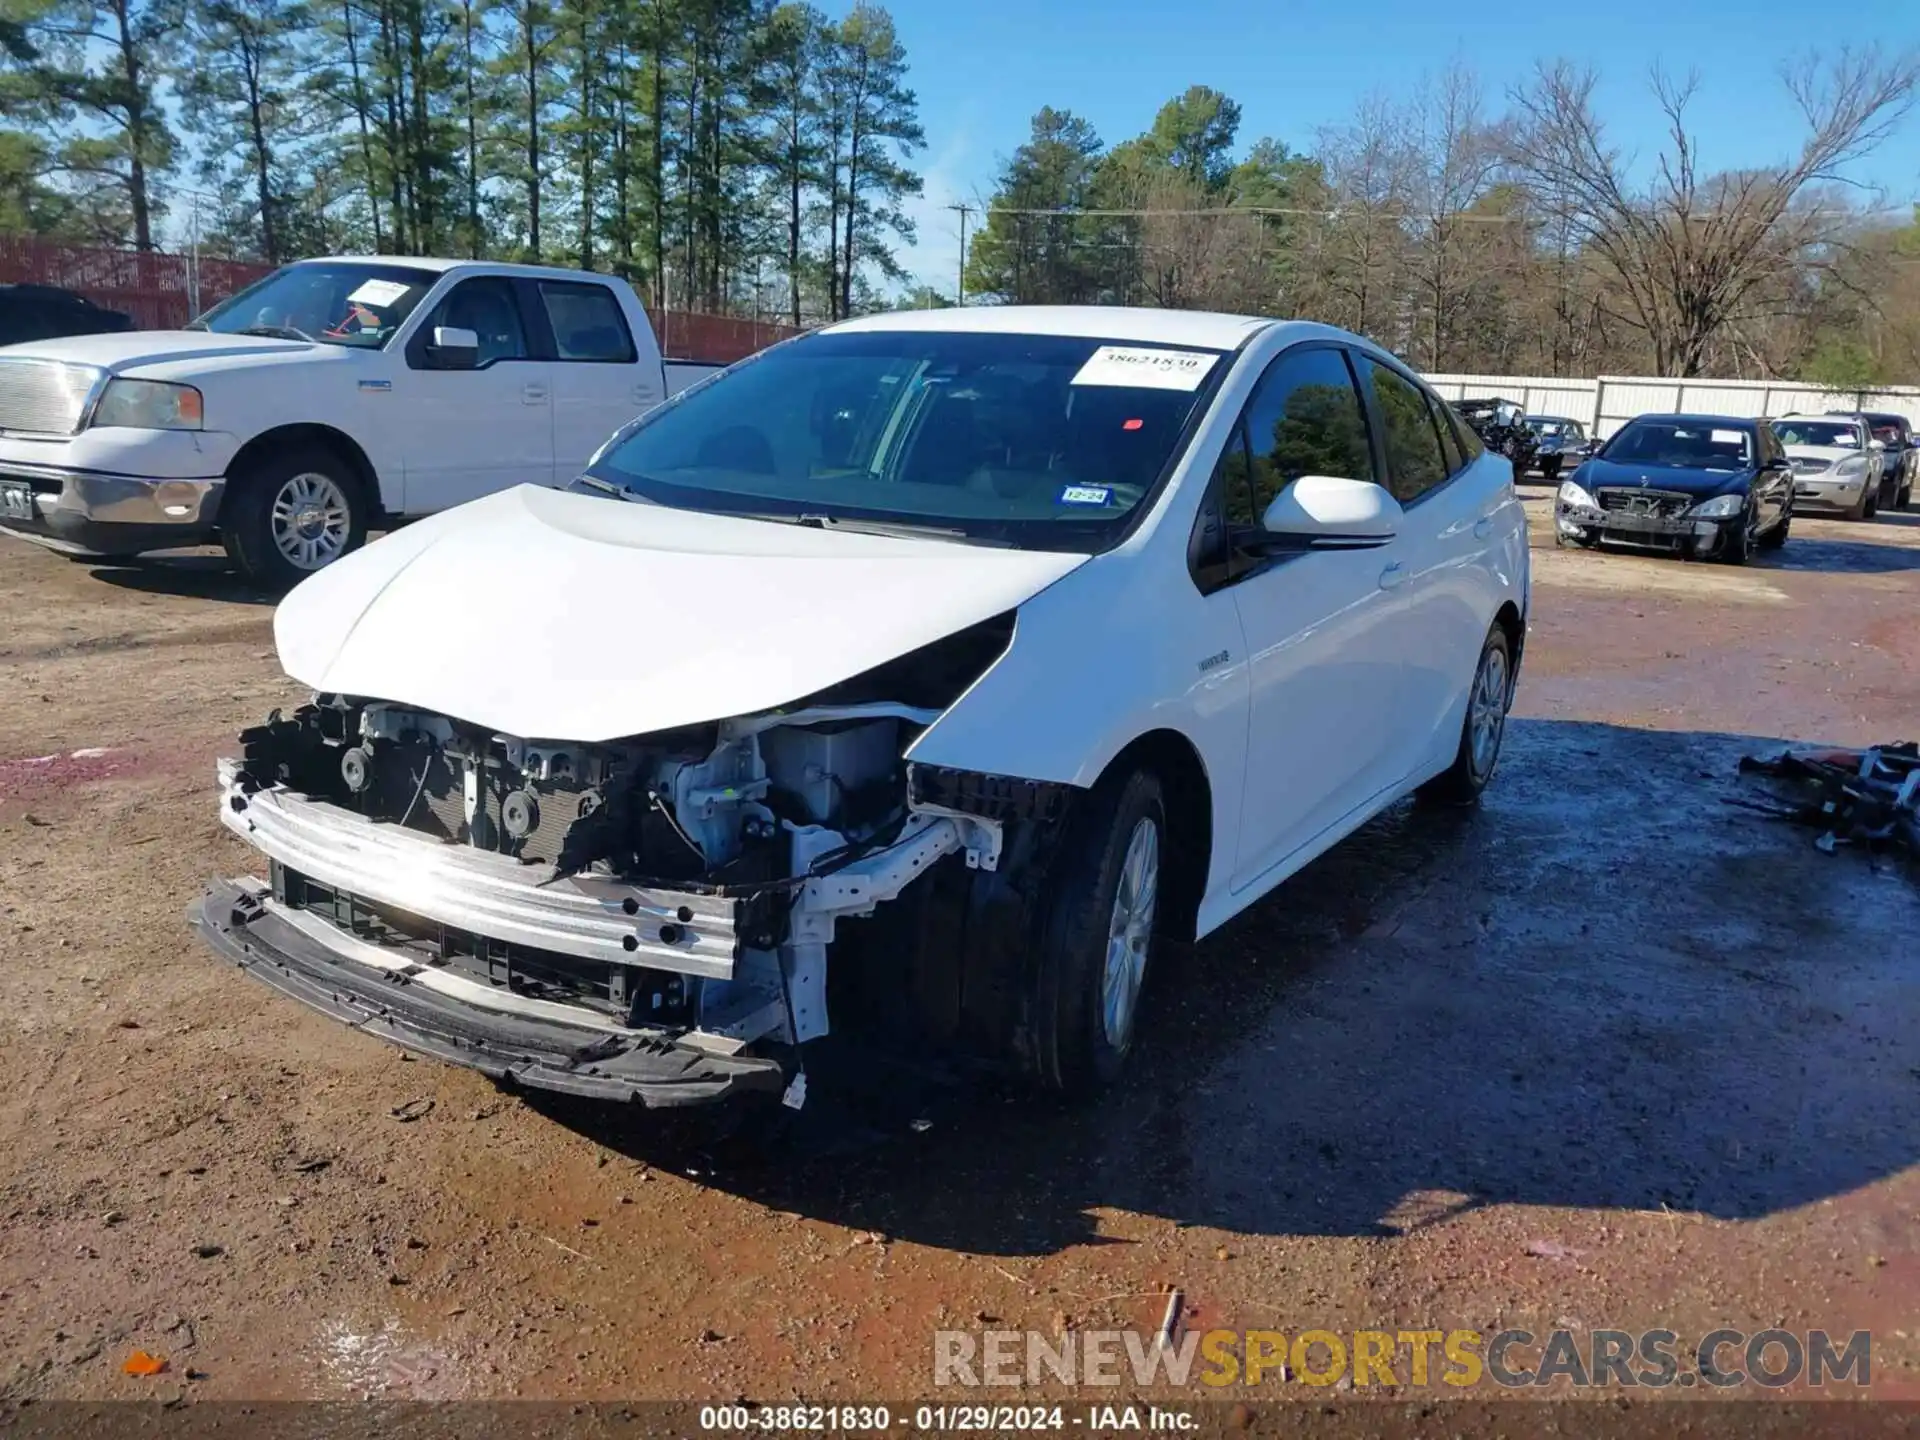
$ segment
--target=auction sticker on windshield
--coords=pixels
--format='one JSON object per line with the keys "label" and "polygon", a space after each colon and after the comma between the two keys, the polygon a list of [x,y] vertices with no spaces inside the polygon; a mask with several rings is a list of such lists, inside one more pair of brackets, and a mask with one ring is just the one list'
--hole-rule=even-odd
{"label": "auction sticker on windshield", "polygon": [[1072,385],[1148,388],[1191,391],[1200,385],[1218,358],[1216,354],[1174,350],[1102,346],[1091,355],[1072,379]]}
{"label": "auction sticker on windshield", "polygon": [[377,307],[390,306],[410,289],[407,284],[376,278],[365,281],[348,297],[349,301]]}

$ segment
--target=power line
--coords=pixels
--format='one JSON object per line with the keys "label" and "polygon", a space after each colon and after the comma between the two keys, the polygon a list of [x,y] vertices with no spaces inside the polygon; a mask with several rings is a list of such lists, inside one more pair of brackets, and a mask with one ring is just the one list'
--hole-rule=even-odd
{"label": "power line", "polygon": [[[1535,215],[1493,215],[1458,212],[1441,216],[1409,211],[1369,210],[1358,207],[1337,207],[1330,209],[1266,206],[1226,206],[1173,209],[1110,209],[1026,208],[994,204],[986,208],[987,219],[997,214],[1069,218],[1184,218],[1250,216],[1259,217],[1274,216],[1337,219],[1358,215],[1371,219],[1406,221],[1442,220],[1447,223],[1548,224],[1554,218]],[[1789,210],[1784,218],[1812,218],[1828,216],[1863,218],[1886,215],[1912,215],[1920,205],[1920,200],[1870,208],[1822,207]],[[1689,213],[1687,220],[1710,220],[1741,212],[1706,210]]]}

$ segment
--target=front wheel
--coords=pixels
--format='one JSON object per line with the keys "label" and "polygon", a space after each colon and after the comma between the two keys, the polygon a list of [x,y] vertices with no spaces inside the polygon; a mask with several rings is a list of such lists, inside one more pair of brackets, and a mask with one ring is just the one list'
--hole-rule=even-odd
{"label": "front wheel", "polygon": [[1778,550],[1784,546],[1789,537],[1792,515],[1790,510],[1785,513],[1773,528],[1758,537],[1755,542],[1758,548],[1770,551]]}
{"label": "front wheel", "polygon": [[232,564],[249,580],[268,589],[284,590],[364,543],[367,529],[367,507],[358,476],[333,452],[310,447],[279,452],[254,463],[232,479],[221,513],[222,539]]}
{"label": "front wheel", "polygon": [[1753,515],[1751,509],[1741,517],[1741,523],[1726,538],[1719,557],[1725,564],[1742,565],[1748,562],[1753,545]]}
{"label": "front wheel", "polygon": [[1504,727],[1512,697],[1512,650],[1505,629],[1496,622],[1488,632],[1468,695],[1459,744],[1454,761],[1448,769],[1419,788],[1421,799],[1454,804],[1473,804],[1493,777],[1504,736]]}
{"label": "front wheel", "polygon": [[1097,786],[1064,842],[1038,958],[1033,1061],[1042,1086],[1072,1096],[1094,1093],[1116,1079],[1137,1035],[1138,1006],[1155,945],[1167,829],[1163,792],[1157,776],[1143,770],[1105,779]]}

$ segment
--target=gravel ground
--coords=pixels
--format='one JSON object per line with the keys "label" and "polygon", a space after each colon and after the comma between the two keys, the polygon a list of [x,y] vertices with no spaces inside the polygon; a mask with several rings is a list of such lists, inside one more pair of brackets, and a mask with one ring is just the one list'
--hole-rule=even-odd
{"label": "gravel ground", "polygon": [[[470,1073],[408,1058],[283,1001],[203,954],[182,917],[204,878],[253,868],[211,813],[212,765],[238,728],[303,697],[277,671],[267,605],[201,554],[100,571],[0,540],[0,1270],[0,1398],[904,1398],[931,1394],[935,1329],[1156,1327],[1176,1285],[1191,1327],[1643,1329],[1872,1329],[1875,1396],[1920,1398],[1920,1108],[1920,890],[1902,862],[1815,852],[1809,834],[1729,806],[1739,756],[1774,738],[1864,743],[1920,736],[1920,515],[1797,523],[1786,551],[1741,570],[1547,546],[1544,491],[1528,491],[1536,522],[1536,614],[1503,771],[1478,814],[1389,813],[1155,978],[1143,1051],[1122,1088],[1093,1110],[1067,1111],[902,1068],[821,1085],[797,1124],[739,1129],[511,1097]],[[122,1373],[136,1348],[169,1360],[157,1378]]]}

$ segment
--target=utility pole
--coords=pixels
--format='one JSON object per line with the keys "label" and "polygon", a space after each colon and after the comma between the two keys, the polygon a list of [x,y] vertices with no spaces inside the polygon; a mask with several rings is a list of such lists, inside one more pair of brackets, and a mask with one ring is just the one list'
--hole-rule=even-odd
{"label": "utility pole", "polygon": [[945,207],[958,213],[960,218],[960,248],[957,293],[957,304],[964,307],[965,287],[966,241],[967,220],[974,208],[962,202]]}

